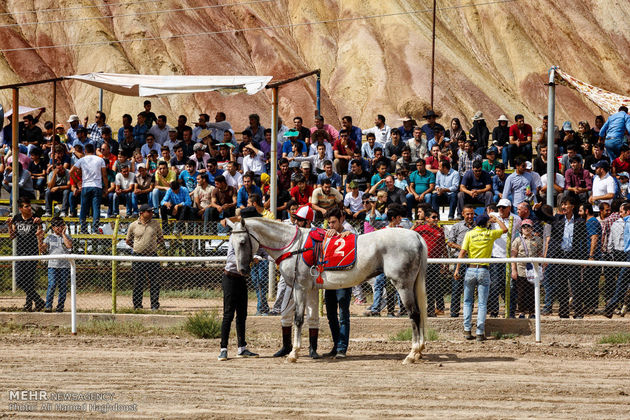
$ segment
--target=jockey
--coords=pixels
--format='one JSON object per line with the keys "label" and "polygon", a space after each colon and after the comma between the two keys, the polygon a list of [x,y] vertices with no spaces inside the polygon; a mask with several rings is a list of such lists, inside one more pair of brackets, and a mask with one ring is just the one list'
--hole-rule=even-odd
{"label": "jockey", "polygon": [[[287,285],[287,289],[284,297],[281,314],[281,322],[283,343],[281,349],[272,356],[277,357],[282,357],[288,355],[292,350],[292,341],[291,337],[292,329],[292,325],[295,313],[295,303],[293,297],[292,288]],[[318,298],[318,290],[314,288],[307,292],[306,301],[306,322],[309,327],[309,344],[310,342],[309,356],[314,359],[321,358],[317,352],[317,347],[319,327]],[[310,228],[315,216],[313,209],[307,205],[302,205],[295,214],[296,225],[301,228]],[[298,254],[297,258],[301,258]]]}

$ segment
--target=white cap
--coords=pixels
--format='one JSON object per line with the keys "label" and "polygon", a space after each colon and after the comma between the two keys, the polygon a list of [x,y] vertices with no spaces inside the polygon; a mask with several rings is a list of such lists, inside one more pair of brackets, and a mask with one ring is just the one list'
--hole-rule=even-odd
{"label": "white cap", "polygon": [[78,123],[79,119],[78,115],[73,115],[75,114],[71,115],[70,116],[67,122],[70,123],[76,121],[77,121]]}
{"label": "white cap", "polygon": [[503,199],[500,199],[497,205],[497,207],[511,207],[512,204],[510,200],[505,198],[501,198]]}

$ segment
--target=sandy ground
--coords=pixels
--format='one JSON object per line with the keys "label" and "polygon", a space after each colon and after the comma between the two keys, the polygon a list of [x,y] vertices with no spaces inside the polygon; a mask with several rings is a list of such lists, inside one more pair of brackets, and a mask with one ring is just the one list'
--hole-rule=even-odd
{"label": "sandy ground", "polygon": [[[10,397],[9,390],[44,390],[48,392],[114,393],[108,403],[136,407],[136,412],[107,414],[111,416],[142,418],[227,418],[364,417],[539,418],[630,418],[630,345],[595,345],[597,335],[573,335],[563,326],[537,346],[529,336],[475,343],[463,340],[454,326],[440,330],[438,341],[430,342],[421,363],[409,366],[400,364],[409,348],[409,343],[391,341],[391,335],[407,327],[406,320],[353,318],[349,357],[344,360],[311,360],[303,357],[295,365],[270,357],[280,344],[277,318],[252,317],[249,321],[249,347],[262,355],[257,359],[231,359],[226,362],[217,362],[218,340],[201,340],[174,336],[125,338],[94,336],[62,336],[21,332],[2,335],[0,344],[0,417],[32,418],[41,416],[102,418],[103,414],[97,411],[65,413],[51,401],[53,413],[20,412],[10,408]],[[323,319],[320,350],[327,351],[331,344]],[[623,321],[617,324],[605,324],[610,331],[616,330],[615,325],[627,327]],[[237,353],[232,339],[230,357]]]}

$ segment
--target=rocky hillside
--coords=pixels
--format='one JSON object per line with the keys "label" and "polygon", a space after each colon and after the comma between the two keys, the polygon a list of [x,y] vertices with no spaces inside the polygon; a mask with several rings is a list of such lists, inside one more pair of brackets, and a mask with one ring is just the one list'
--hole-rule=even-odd
{"label": "rocky hillside", "polygon": [[[272,75],[275,81],[317,68],[322,69],[322,112],[335,126],[342,115],[350,114],[363,128],[371,125],[377,112],[392,120],[404,113],[418,115],[429,100],[431,49],[432,0],[407,1],[347,0],[224,0],[221,4],[244,3],[248,5],[214,7],[218,0],[125,0],[7,0],[0,3],[0,50],[56,45],[89,44],[56,48],[1,52],[0,57],[0,83],[6,84],[95,71],[156,74],[251,74]],[[451,117],[460,117],[467,127],[474,112],[481,109],[489,121],[501,114],[523,113],[530,122],[547,111],[547,90],[544,85],[549,67],[555,64],[582,80],[622,94],[629,94],[630,62],[630,1],[622,0],[519,0],[499,2],[488,0],[438,0],[435,108],[444,115],[443,124]],[[182,113],[195,117],[197,113],[224,110],[237,129],[244,128],[247,113],[259,112],[266,127],[270,119],[270,92],[226,97],[215,93],[153,99],[154,111],[172,117]],[[61,82],[58,92],[59,119],[73,113],[92,116],[98,105],[98,89],[77,82]],[[310,126],[315,106],[315,79],[310,78],[281,89],[281,117],[303,115]],[[562,86],[559,90],[559,119],[591,119],[601,111]],[[141,111],[142,99],[105,94],[104,109],[118,126],[121,113]],[[45,117],[51,118],[52,84],[21,89],[22,105],[50,107]],[[207,35],[117,43],[111,41],[202,32]],[[11,91],[1,91],[0,102],[10,109]],[[232,29],[262,28],[234,33]],[[175,11],[186,7],[195,10]]]}

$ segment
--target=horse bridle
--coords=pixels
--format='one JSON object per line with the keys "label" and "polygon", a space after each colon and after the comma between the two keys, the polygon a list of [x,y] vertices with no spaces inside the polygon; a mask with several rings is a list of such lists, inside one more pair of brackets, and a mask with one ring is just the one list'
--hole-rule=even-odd
{"label": "horse bridle", "polygon": [[297,238],[299,230],[297,226],[295,227],[296,231],[291,241],[285,246],[281,248],[274,248],[263,245],[258,238],[255,237],[252,233],[248,231],[247,227],[241,223],[242,230],[234,231],[233,229],[232,234],[243,233],[247,234],[250,242],[250,249],[253,249],[252,238],[258,243],[259,247],[265,249],[273,251],[281,251],[286,249],[293,245]]}

